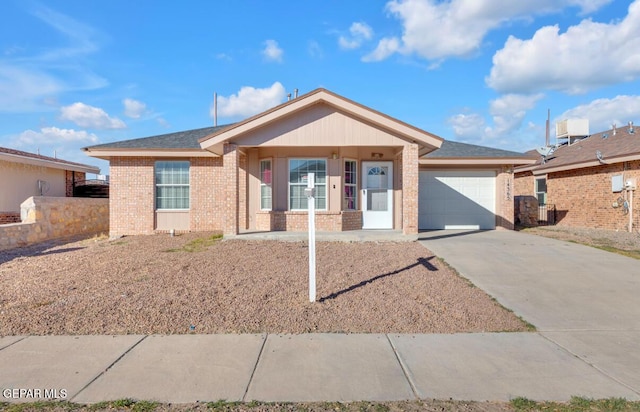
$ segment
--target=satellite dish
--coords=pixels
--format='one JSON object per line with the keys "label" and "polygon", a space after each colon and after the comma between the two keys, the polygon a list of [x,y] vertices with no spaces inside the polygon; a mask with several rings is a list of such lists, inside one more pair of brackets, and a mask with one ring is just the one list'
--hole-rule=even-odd
{"label": "satellite dish", "polygon": [[548,156],[554,152],[555,148],[551,146],[544,146],[546,147],[542,147],[536,148],[536,150],[541,156],[546,157]]}

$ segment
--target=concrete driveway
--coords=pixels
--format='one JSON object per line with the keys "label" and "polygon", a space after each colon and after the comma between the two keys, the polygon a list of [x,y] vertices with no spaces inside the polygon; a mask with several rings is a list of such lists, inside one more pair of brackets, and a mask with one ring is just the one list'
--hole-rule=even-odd
{"label": "concrete driveway", "polygon": [[596,369],[638,393],[640,389],[640,299],[640,261],[578,244],[511,231],[431,231],[420,233],[419,240],[423,245],[457,269],[460,273],[518,315],[536,326],[540,335],[578,357]]}

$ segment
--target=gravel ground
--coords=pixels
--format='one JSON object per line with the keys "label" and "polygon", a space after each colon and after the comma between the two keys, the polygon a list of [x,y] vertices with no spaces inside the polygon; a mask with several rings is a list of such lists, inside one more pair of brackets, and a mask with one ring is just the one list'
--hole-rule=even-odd
{"label": "gravel ground", "polygon": [[318,303],[308,303],[307,245],[303,242],[224,240],[205,246],[198,242],[211,234],[192,233],[174,237],[166,235],[134,236],[112,241],[99,238],[59,244],[46,244],[0,252],[0,335],[36,334],[153,334],[204,333],[295,333],[318,332],[399,333],[442,333],[527,330],[525,324],[509,311],[501,307],[485,293],[465,280],[418,243],[353,243],[321,242],[317,243]]}
{"label": "gravel ground", "polygon": [[524,232],[563,240],[572,241],[595,246],[609,246],[624,250],[635,251],[640,251],[640,233],[636,232],[617,231],[611,230],[587,228],[577,228],[557,226],[542,226],[534,228],[528,228],[523,230]]}

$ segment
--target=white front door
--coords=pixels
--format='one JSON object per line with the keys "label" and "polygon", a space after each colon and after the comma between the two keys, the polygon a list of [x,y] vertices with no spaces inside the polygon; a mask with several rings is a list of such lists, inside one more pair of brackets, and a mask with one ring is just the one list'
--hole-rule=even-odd
{"label": "white front door", "polygon": [[362,181],[362,203],[363,229],[393,229],[393,162],[363,162]]}

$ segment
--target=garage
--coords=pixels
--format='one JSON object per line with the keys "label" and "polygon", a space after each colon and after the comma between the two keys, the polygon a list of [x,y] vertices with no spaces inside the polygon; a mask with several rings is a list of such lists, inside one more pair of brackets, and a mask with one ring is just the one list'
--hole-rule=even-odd
{"label": "garage", "polygon": [[492,170],[422,170],[419,175],[419,209],[418,224],[420,229],[495,229],[496,221],[496,172]]}

